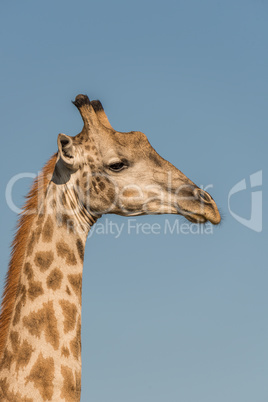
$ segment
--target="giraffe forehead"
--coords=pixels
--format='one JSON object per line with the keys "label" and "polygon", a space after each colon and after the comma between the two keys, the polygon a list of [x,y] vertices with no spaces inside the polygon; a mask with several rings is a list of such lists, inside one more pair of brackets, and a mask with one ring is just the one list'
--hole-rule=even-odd
{"label": "giraffe forehead", "polygon": [[88,131],[84,130],[73,138],[74,144],[77,145],[81,145],[84,149],[89,150],[94,150],[94,146],[98,145],[100,147],[107,147],[107,145],[111,147],[124,146],[136,146],[140,144],[150,146],[147,136],[143,133],[138,131],[120,132],[104,127],[101,129],[93,129]]}
{"label": "giraffe forehead", "polygon": [[145,134],[138,132],[131,132],[123,133],[119,132],[115,132],[108,142],[104,143],[100,143],[100,152],[106,159],[113,156],[123,157],[127,158],[131,158],[133,161],[137,159],[142,155],[144,156],[144,151],[154,150],[151,146]]}
{"label": "giraffe forehead", "polygon": [[132,146],[136,146],[141,144],[144,145],[149,145],[149,142],[146,135],[144,133],[137,131],[133,131],[125,133],[119,132],[115,132],[113,136],[114,143],[115,145]]}

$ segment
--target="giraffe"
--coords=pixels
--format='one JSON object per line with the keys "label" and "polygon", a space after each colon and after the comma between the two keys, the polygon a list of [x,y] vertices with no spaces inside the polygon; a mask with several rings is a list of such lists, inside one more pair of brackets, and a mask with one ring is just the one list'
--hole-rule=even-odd
{"label": "giraffe", "polygon": [[105,213],[127,216],[150,214],[181,214],[191,222],[219,224],[221,218],[215,202],[209,194],[198,187],[179,170],[159,155],[150,144],[145,134],[138,132],[121,133],[112,128],[100,101],[90,101],[86,95],[78,95],[73,103],[78,108],[84,123],[82,131],[74,137],[63,134],[58,134],[58,151],[47,163],[33,185],[18,224],[4,290],[0,320],[0,401],[79,401],[81,386],[81,301],[82,277],[85,243],[91,226]]}

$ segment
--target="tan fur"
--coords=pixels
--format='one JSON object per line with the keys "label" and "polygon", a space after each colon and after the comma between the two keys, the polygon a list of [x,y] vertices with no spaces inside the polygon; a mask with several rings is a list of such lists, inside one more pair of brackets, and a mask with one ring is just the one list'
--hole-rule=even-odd
{"label": "tan fur", "polygon": [[41,352],[27,379],[27,382],[32,381],[38,389],[44,401],[47,400],[51,400],[53,395],[53,388],[54,366],[54,361],[52,357],[44,358]]}
{"label": "tan fur", "polygon": [[127,216],[166,213],[183,214],[189,221],[203,223],[209,221],[215,224],[220,223],[220,216],[216,205],[211,196],[199,188],[181,172],[157,154],[143,133],[138,132],[120,133],[112,129],[100,103],[96,101],[90,102],[86,95],[78,95],[74,103],[78,107],[84,122],[84,129],[74,137],[58,134],[58,153],[52,157],[36,180],[30,192],[23,212],[19,221],[4,291],[0,321],[0,400],[25,400],[30,397],[36,400],[78,401],[80,397],[81,379],[81,298],[84,249],[89,229],[103,213],[112,213]]}
{"label": "tan fur", "polygon": [[2,356],[5,345],[7,334],[13,310],[19,283],[19,280],[24,258],[27,243],[30,230],[37,213],[38,204],[38,200],[40,200],[40,194],[45,193],[56,163],[57,154],[54,154],[45,166],[40,174],[35,181],[27,197],[28,198],[21,216],[18,222],[16,235],[12,244],[12,250],[10,263],[6,278],[5,286],[2,300],[0,322],[0,359]]}

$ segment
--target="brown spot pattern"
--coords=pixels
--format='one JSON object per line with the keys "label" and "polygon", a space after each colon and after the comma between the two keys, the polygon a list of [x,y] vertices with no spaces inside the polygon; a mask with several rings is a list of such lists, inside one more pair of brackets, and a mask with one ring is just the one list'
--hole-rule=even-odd
{"label": "brown spot pattern", "polygon": [[61,350],[61,356],[65,357],[69,357],[70,353],[69,349],[68,348],[63,346]]}
{"label": "brown spot pattern", "polygon": [[100,181],[99,184],[100,191],[101,189],[103,191],[105,188],[106,187],[104,182]]}
{"label": "brown spot pattern", "polygon": [[59,256],[65,259],[65,260],[68,265],[73,265],[77,264],[77,261],[75,256],[73,252],[69,246],[68,245],[68,244],[63,241],[56,243],[56,247],[58,255]]}
{"label": "brown spot pattern", "polygon": [[67,201],[66,203],[66,197],[64,192],[62,192],[61,195],[60,200],[62,205],[65,206],[66,206]]}
{"label": "brown spot pattern", "polygon": [[[38,225],[36,229],[32,233],[30,237],[30,240],[28,244],[27,251],[27,256],[30,256],[32,253],[35,245],[38,241],[41,233],[41,225]],[[39,223],[37,220],[37,224]]]}
{"label": "brown spot pattern", "polygon": [[56,200],[54,199],[53,198],[50,204],[51,208],[54,210],[56,206]]}
{"label": "brown spot pattern", "polygon": [[59,346],[59,334],[57,326],[57,322],[53,306],[53,301],[46,302],[48,303],[43,303],[43,308],[35,312],[30,313],[29,315],[23,318],[23,322],[26,327],[30,333],[30,334],[40,338],[42,331],[44,331],[46,340],[48,342],[52,345],[55,350],[57,350]]}
{"label": "brown spot pattern", "polygon": [[24,340],[20,346],[18,352],[17,357],[16,368],[17,372],[20,368],[23,368],[29,363],[33,350],[32,346],[26,341],[28,340]]}
{"label": "brown spot pattern", "polygon": [[32,346],[25,339],[20,345],[19,333],[16,331],[11,331],[10,336],[10,340],[14,355],[12,359],[16,361],[16,370],[18,371],[21,367],[25,367],[28,363],[31,357],[33,350]]}
{"label": "brown spot pattern", "polygon": [[114,201],[116,196],[115,189],[112,187],[110,187],[107,192],[107,196],[109,200],[109,201],[113,202]]}
{"label": "brown spot pattern", "polygon": [[60,288],[63,276],[62,272],[57,268],[53,269],[55,270],[52,270],[47,279],[47,286],[48,288],[53,290],[54,291]]}
{"label": "brown spot pattern", "polygon": [[80,374],[76,372],[74,376],[72,371],[69,367],[62,365],[61,367],[61,371],[63,378],[63,385],[61,393],[61,397],[67,401],[68,402],[80,401],[81,383],[81,381]]}
{"label": "brown spot pattern", "polygon": [[30,256],[32,254],[35,241],[35,233],[34,231],[31,235],[30,240],[28,244],[27,252],[27,256]]}
{"label": "brown spot pattern", "polygon": [[[63,227],[62,226],[66,228],[68,232],[74,232],[74,223],[72,218],[70,218],[70,216],[66,214],[62,214],[58,213],[56,216],[57,224],[59,227]],[[75,209],[75,206],[74,207]]]}
{"label": "brown spot pattern", "polygon": [[33,300],[44,293],[42,286],[42,283],[39,281],[34,282],[36,281],[31,281],[29,286],[28,293],[30,299]]}
{"label": "brown spot pattern", "polygon": [[10,334],[10,340],[13,351],[15,353],[17,352],[19,345],[19,333],[16,331],[11,331]]}
{"label": "brown spot pattern", "polygon": [[24,266],[24,272],[28,280],[31,280],[33,277],[33,270],[30,263],[28,262],[26,262]]}
{"label": "brown spot pattern", "polygon": [[3,354],[2,359],[0,366],[0,369],[6,369],[10,370],[12,361],[13,361],[13,356],[6,348]]}
{"label": "brown spot pattern", "polygon": [[54,362],[52,357],[44,358],[41,352],[40,353],[30,373],[26,378],[26,384],[30,381],[34,383],[35,386],[39,391],[43,400],[51,400],[53,395],[53,390],[54,368]]}
{"label": "brown spot pattern", "polygon": [[22,287],[21,284],[18,287],[17,295],[17,299],[19,299],[15,307],[15,312],[13,320],[13,325],[15,325],[20,321],[21,309],[24,304],[25,304],[26,300],[26,287],[23,285]]}
{"label": "brown spot pattern", "polygon": [[59,303],[62,309],[64,317],[64,332],[66,333],[74,329],[76,321],[77,309],[75,305],[75,304],[68,302],[70,301],[64,300],[60,300]]}
{"label": "brown spot pattern", "polygon": [[37,266],[39,267],[41,272],[43,272],[47,270],[50,266],[51,265],[54,258],[54,255],[52,251],[41,251],[36,253],[34,261]]}
{"label": "brown spot pattern", "polygon": [[73,355],[77,360],[81,354],[81,318],[80,316],[77,322],[77,326],[76,335],[70,343],[70,348]]}
{"label": "brown spot pattern", "polygon": [[97,195],[98,194],[99,194],[98,184],[93,180],[92,179],[92,184],[93,188]]}
{"label": "brown spot pattern", "polygon": [[51,216],[48,216],[48,217],[44,225],[42,233],[42,240],[47,243],[51,241],[53,236],[53,222]]}
{"label": "brown spot pattern", "polygon": [[6,378],[4,379],[0,379],[0,399],[1,401],[10,402],[34,402],[32,398],[23,397],[20,392],[15,393],[9,390],[9,385]]}
{"label": "brown spot pattern", "polygon": [[69,274],[68,277],[69,283],[71,284],[72,288],[73,289],[75,293],[78,297],[81,303],[82,284],[82,274]]}
{"label": "brown spot pattern", "polygon": [[77,239],[76,244],[77,249],[79,257],[80,257],[81,262],[85,261],[84,260],[84,245],[81,239]]}
{"label": "brown spot pattern", "polygon": [[38,226],[42,224],[45,217],[45,211],[44,206],[40,211],[40,212],[37,219],[36,225]]}
{"label": "brown spot pattern", "polygon": [[25,255],[29,242],[29,236],[36,221],[36,216],[39,216],[37,212],[40,208],[40,201],[46,193],[47,187],[51,179],[54,169],[57,157],[56,153],[48,162],[34,183],[28,195],[26,203],[17,225],[17,231],[13,240],[11,258],[6,278],[6,282],[3,296],[0,320],[0,350],[4,350],[14,310],[17,300],[17,292],[24,263]]}
{"label": "brown spot pattern", "polygon": [[75,231],[75,224],[73,219],[71,218],[66,214],[65,213],[62,217],[62,224],[66,229],[68,234],[69,233],[74,233]]}

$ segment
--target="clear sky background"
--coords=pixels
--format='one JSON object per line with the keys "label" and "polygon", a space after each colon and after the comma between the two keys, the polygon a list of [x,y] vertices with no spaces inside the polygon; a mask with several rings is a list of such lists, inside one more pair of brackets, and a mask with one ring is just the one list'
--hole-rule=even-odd
{"label": "clear sky background", "polygon": [[[172,227],[176,222],[177,216],[141,217],[132,222],[134,229],[129,230],[127,218],[111,216],[103,217],[99,223],[125,224],[121,235],[117,239],[110,229],[106,234],[96,232],[88,239],[85,256],[83,284],[82,345],[82,402],[266,402],[268,398],[267,251],[267,202],[268,64],[268,4],[266,0],[103,1],[2,1],[0,9],[1,53],[1,224],[0,229],[1,285],[4,279],[9,258],[9,250],[17,217],[7,204],[5,194],[7,184],[14,175],[21,173],[37,174],[51,154],[55,153],[58,132],[74,135],[81,131],[82,121],[78,112],[71,102],[78,93],[86,93],[92,99],[100,98],[113,126],[120,131],[140,130],[146,133],[151,143],[164,158],[169,160],[198,185],[212,186],[209,191],[219,206],[224,217],[222,225],[213,229],[213,233],[182,233],[181,226],[186,220],[180,217],[178,232],[164,231],[167,219]],[[228,196],[232,188],[244,178],[247,189],[232,195],[230,202],[231,212],[250,221],[251,213],[255,214],[255,231],[238,222],[228,209]],[[14,204],[22,206],[31,183],[30,177],[17,182],[13,190]],[[136,233],[137,223],[156,223],[161,225],[161,234]],[[251,190],[249,176],[259,171],[263,172],[263,184]],[[263,196],[263,212],[259,201],[252,204],[252,190]],[[256,230],[261,219],[262,232]]]}

